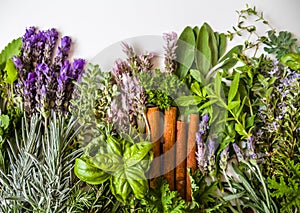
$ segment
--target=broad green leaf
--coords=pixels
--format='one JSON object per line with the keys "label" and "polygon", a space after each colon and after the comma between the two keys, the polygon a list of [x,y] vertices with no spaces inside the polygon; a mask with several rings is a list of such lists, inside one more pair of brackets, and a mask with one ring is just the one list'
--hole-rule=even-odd
{"label": "broad green leaf", "polygon": [[8,59],[5,66],[4,70],[6,71],[6,83],[11,84],[13,84],[16,79],[17,79],[18,73],[17,69],[16,69],[14,64],[12,60],[10,59]]}
{"label": "broad green leaf", "polygon": [[107,153],[103,154],[97,153],[94,157],[90,157],[90,162],[97,168],[102,170],[106,172],[114,172],[124,167],[124,162],[121,156],[118,155],[113,153]]}
{"label": "broad green leaf", "polygon": [[194,33],[192,28],[188,26],[183,31],[179,37],[177,44],[176,54],[177,56],[177,73],[180,79],[181,79],[185,78],[187,74],[193,63],[194,59],[195,45],[196,41]]}
{"label": "broad green leaf", "polygon": [[210,46],[209,42],[210,43],[209,33],[205,24],[200,28],[200,29],[196,42],[196,46],[197,46],[195,54],[195,60],[197,69],[205,76],[209,71],[211,67],[212,52],[211,51]]}
{"label": "broad green leaf", "polygon": [[235,123],[235,130],[237,131],[239,135],[243,136],[247,136],[248,135],[246,131],[245,130],[245,129],[243,125],[239,123]]}
{"label": "broad green leaf", "polygon": [[2,114],[1,116],[0,114],[0,127],[1,127],[5,130],[8,128],[10,120],[9,116],[7,115]]}
{"label": "broad green leaf", "polygon": [[194,96],[190,95],[192,96],[182,96],[176,99],[175,102],[177,105],[182,106],[194,106],[200,104],[202,101],[204,99],[198,96]]}
{"label": "broad green leaf", "polygon": [[235,97],[238,90],[240,77],[240,73],[239,72],[235,72],[234,75],[234,77],[229,90],[228,97],[228,104],[230,104],[230,103],[234,98]]}
{"label": "broad green leaf", "polygon": [[206,23],[204,23],[204,27],[205,26],[207,31],[209,35],[209,45],[211,52],[211,65],[212,67],[216,65],[218,61],[219,57],[218,59],[218,45],[216,37],[214,32],[210,26]]}
{"label": "broad green leaf", "polygon": [[280,60],[280,62],[286,66],[287,66],[294,70],[300,70],[300,53],[289,53],[284,55],[283,55]]}
{"label": "broad green leaf", "polygon": [[225,35],[226,34],[223,33],[219,34],[219,46],[218,44],[219,49],[218,54],[219,52],[218,58],[221,58],[225,52],[227,44],[227,40]]}
{"label": "broad green leaf", "polygon": [[252,127],[254,125],[255,115],[252,116],[247,118],[246,121],[246,128]]}
{"label": "broad green leaf", "polygon": [[107,149],[108,153],[119,154],[117,155],[122,156],[122,152],[121,149],[120,144],[113,136],[109,136],[107,139]]}
{"label": "broad green leaf", "polygon": [[240,54],[243,48],[243,45],[239,45],[234,47],[226,53],[219,61],[219,63],[227,59],[232,58],[233,54]]}
{"label": "broad green leaf", "polygon": [[1,51],[0,56],[0,68],[4,66],[7,60],[12,58],[15,55],[19,55],[20,49],[22,45],[22,39],[20,38],[16,39],[15,39],[12,41]]}
{"label": "broad green leaf", "polygon": [[132,145],[132,146],[125,150],[124,155],[124,160],[127,167],[130,167],[137,164],[138,163],[143,159],[145,158],[145,157],[150,151],[153,147],[153,143],[147,142],[140,142],[138,143]]}
{"label": "broad green leaf", "polygon": [[126,168],[125,172],[127,180],[134,194],[137,199],[142,199],[146,194],[148,190],[148,182],[144,174],[144,173],[143,169],[138,166],[134,166],[132,167]]}
{"label": "broad green leaf", "polygon": [[222,77],[220,72],[218,72],[214,80],[214,91],[216,96],[220,98],[221,98],[221,94],[222,82]]}
{"label": "broad green leaf", "polygon": [[112,192],[119,201],[123,203],[127,203],[129,202],[128,200],[129,196],[132,191],[131,187],[128,181],[128,179],[124,170],[117,170],[112,176],[110,182],[111,180],[110,188]]}
{"label": "broad green leaf", "polygon": [[109,179],[110,175],[103,171],[86,162],[84,159],[78,158],[75,161],[74,172],[77,177],[81,180],[89,184],[96,185],[100,184],[104,182],[108,179]]}

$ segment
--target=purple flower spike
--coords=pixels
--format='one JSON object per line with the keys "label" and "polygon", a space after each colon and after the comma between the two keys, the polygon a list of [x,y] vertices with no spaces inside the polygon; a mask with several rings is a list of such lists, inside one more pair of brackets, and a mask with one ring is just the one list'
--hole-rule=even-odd
{"label": "purple flower spike", "polygon": [[69,51],[71,47],[71,43],[72,41],[70,37],[66,36],[62,38],[61,41],[61,48],[65,50],[65,51]]}
{"label": "purple flower spike", "polygon": [[233,144],[233,147],[234,149],[239,162],[243,162],[244,160],[243,154],[242,153],[238,145],[237,144]]}
{"label": "purple flower spike", "polygon": [[13,56],[12,60],[13,60],[15,66],[19,71],[23,69],[23,64],[20,58],[16,56]]}
{"label": "purple flower spike", "polygon": [[165,65],[165,69],[166,73],[173,73],[175,70],[176,51],[177,45],[177,34],[174,32],[170,33],[165,33],[164,32],[163,37],[166,43],[166,46],[164,47],[165,53],[165,62],[164,60]]}
{"label": "purple flower spike", "polygon": [[31,37],[33,36],[31,35],[34,35],[36,31],[36,28],[32,26],[32,27],[27,28],[26,31],[26,32],[23,37],[23,42],[24,42]]}
{"label": "purple flower spike", "polygon": [[83,59],[75,59],[73,63],[73,70],[74,68],[72,78],[77,81],[80,81],[82,73],[83,73],[85,64],[87,62]]}

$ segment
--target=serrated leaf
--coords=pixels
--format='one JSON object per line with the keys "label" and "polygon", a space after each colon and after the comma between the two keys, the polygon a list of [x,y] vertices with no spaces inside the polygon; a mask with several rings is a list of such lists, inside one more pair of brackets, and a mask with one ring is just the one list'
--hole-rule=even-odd
{"label": "serrated leaf", "polygon": [[16,79],[17,79],[18,73],[17,69],[16,69],[14,64],[12,60],[10,59],[8,59],[5,66],[4,71],[6,71],[6,77],[5,82],[9,84],[13,84]]}
{"label": "serrated leaf", "polygon": [[22,39],[20,38],[12,40],[1,52],[0,55],[0,67],[4,65],[8,59],[10,59],[15,55],[19,55],[20,49],[22,45]]}

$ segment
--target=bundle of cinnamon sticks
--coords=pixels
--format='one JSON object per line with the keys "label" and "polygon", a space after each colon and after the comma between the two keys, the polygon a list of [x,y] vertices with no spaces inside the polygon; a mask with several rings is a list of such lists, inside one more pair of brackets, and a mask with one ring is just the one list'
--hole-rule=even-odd
{"label": "bundle of cinnamon sticks", "polygon": [[191,114],[189,117],[189,122],[177,121],[177,108],[171,106],[169,110],[165,110],[163,114],[159,111],[158,107],[148,108],[147,117],[151,132],[151,140],[154,144],[153,150],[154,158],[150,171],[150,186],[155,188],[155,179],[163,174],[165,178],[168,182],[171,190],[177,190],[182,197],[188,201],[192,201],[191,192],[191,185],[187,167],[190,168],[193,173],[197,168],[195,152],[196,154],[196,133],[198,129],[199,119],[199,114]]}

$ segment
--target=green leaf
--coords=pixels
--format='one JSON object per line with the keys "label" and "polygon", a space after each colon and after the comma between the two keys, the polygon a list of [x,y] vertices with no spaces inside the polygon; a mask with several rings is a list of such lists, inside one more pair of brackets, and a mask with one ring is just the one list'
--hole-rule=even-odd
{"label": "green leaf", "polygon": [[145,196],[148,190],[148,182],[144,174],[144,172],[141,168],[137,166],[133,166],[126,169],[125,172],[127,180],[136,198],[141,199]]}
{"label": "green leaf", "polygon": [[219,34],[219,46],[218,44],[219,48],[218,53],[219,53],[218,58],[221,58],[225,52],[227,44],[227,40],[225,35],[226,34],[223,33]]}
{"label": "green leaf", "polygon": [[190,75],[197,81],[200,83],[205,84],[205,80],[203,79],[205,79],[203,75],[204,74],[199,71],[200,70],[193,69],[190,70]]}
{"label": "green leaf", "polygon": [[183,31],[179,37],[177,44],[176,54],[177,56],[177,73],[180,79],[181,79],[185,78],[187,74],[193,63],[194,59],[195,45],[196,41],[194,33],[192,28],[188,26]]}
{"label": "green leaf", "polygon": [[227,109],[230,110],[234,108],[240,104],[240,101],[232,101],[228,104]]}
{"label": "green leaf", "polygon": [[206,23],[204,23],[204,27],[205,26],[207,31],[209,35],[209,45],[211,52],[211,67],[215,66],[217,63],[219,58],[218,57],[218,43],[214,32],[210,26]]}
{"label": "green leaf", "polygon": [[175,102],[177,105],[182,106],[192,106],[200,104],[202,101],[204,99],[198,96],[194,96],[190,95],[192,96],[182,96],[176,99]]}
{"label": "green leaf", "polygon": [[294,70],[300,70],[300,53],[288,53],[284,55],[283,55],[280,60],[280,62],[286,66],[287,66]]}
{"label": "green leaf", "polygon": [[111,184],[110,183],[110,188],[112,192],[119,201],[126,204],[126,203],[130,202],[128,200],[129,196],[132,191],[132,189],[129,183],[124,170],[117,170],[112,176],[110,180]]}
{"label": "green leaf", "polygon": [[109,179],[110,175],[103,171],[86,162],[84,159],[78,158],[75,161],[74,172],[77,177],[81,180],[87,183],[94,185],[100,184],[104,182],[108,179]]}
{"label": "green leaf", "polygon": [[214,99],[210,100],[206,102],[199,107],[199,110],[201,110],[211,106],[213,104],[219,101],[218,99]]}
{"label": "green leaf", "polygon": [[234,98],[235,97],[238,90],[240,77],[240,73],[239,72],[235,72],[234,75],[234,77],[229,90],[228,97],[228,104],[230,104],[230,103]]}
{"label": "green leaf", "polygon": [[239,45],[234,47],[226,53],[219,61],[219,63],[227,59],[232,58],[234,54],[240,54],[243,48],[243,45]]}
{"label": "green leaf", "polygon": [[124,163],[122,157],[116,154],[112,153],[100,153],[98,152],[94,157],[90,157],[90,162],[97,168],[102,170],[106,172],[114,172],[120,169],[124,166]]}
{"label": "green leaf", "polygon": [[17,79],[18,73],[17,69],[16,69],[14,64],[12,60],[10,59],[8,59],[5,66],[4,71],[6,71],[6,80],[5,78],[6,83],[11,84],[13,84],[16,79]]}
{"label": "green leaf", "polygon": [[110,136],[107,139],[107,149],[108,153],[116,154],[120,156],[122,156],[121,148],[119,143],[114,137]]}
{"label": "green leaf", "polygon": [[5,130],[8,128],[10,120],[9,116],[7,115],[2,114],[1,116],[0,114],[0,127],[1,127]]}
{"label": "green leaf", "polygon": [[193,82],[191,85],[191,90],[192,92],[200,97],[203,97],[200,86],[198,82]]}
{"label": "green leaf", "polygon": [[135,165],[145,158],[145,157],[150,151],[153,147],[153,143],[147,142],[140,142],[135,144],[134,144],[129,148],[125,150],[124,155],[124,159],[126,166],[130,167]]}
{"label": "green leaf", "polygon": [[210,47],[210,42],[209,33],[205,24],[200,28],[200,30],[197,38],[196,45],[197,47],[195,55],[195,60],[197,69],[205,76],[206,76],[209,71],[211,67],[212,53]]}
{"label": "green leaf", "polygon": [[224,61],[224,62],[220,67],[220,69],[227,70],[228,70],[235,66],[238,61],[239,60],[232,58],[230,58]]}
{"label": "green leaf", "polygon": [[246,131],[245,130],[245,129],[243,125],[238,123],[235,123],[235,129],[238,133],[239,134],[242,136],[247,136],[248,135]]}
{"label": "green leaf", "polygon": [[245,192],[244,190],[243,192],[242,192],[235,194],[228,195],[223,197],[224,200],[226,201],[230,201],[236,199],[238,199],[244,196]]}
{"label": "green leaf", "polygon": [[19,55],[20,49],[22,45],[22,39],[20,38],[16,39],[15,39],[8,44],[2,51],[0,54],[0,68],[5,65],[5,64],[7,60],[12,58],[15,55]]}

